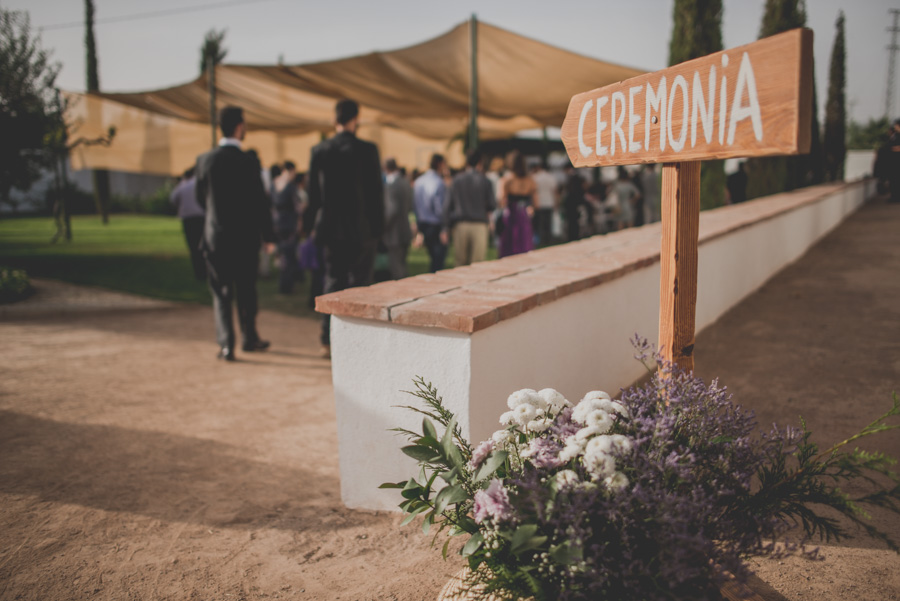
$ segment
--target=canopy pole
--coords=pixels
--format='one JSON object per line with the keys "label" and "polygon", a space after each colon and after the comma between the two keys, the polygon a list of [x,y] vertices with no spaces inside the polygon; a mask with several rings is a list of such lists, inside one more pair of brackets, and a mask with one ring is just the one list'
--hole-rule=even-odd
{"label": "canopy pole", "polygon": [[471,79],[470,84],[470,117],[468,139],[468,146],[470,150],[477,148],[479,143],[478,138],[478,75],[477,52],[477,17],[473,12],[470,22],[470,56],[471,60],[470,75]]}
{"label": "canopy pole", "polygon": [[217,147],[217,141],[216,120],[217,122],[216,99],[215,70],[215,65],[213,57],[211,53],[207,58],[206,68],[208,80],[209,102],[209,109],[211,133],[211,149]]}

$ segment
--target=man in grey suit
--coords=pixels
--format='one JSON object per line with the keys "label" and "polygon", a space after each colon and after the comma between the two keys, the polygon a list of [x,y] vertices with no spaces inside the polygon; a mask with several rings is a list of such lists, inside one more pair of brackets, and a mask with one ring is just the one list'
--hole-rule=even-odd
{"label": "man in grey suit", "polygon": [[412,210],[413,200],[413,191],[411,186],[399,169],[394,158],[388,158],[385,162],[385,193],[384,197],[385,213],[385,223],[382,243],[386,249],[388,258],[388,265],[391,278],[395,280],[405,278],[407,274],[407,254],[412,238],[412,232],[409,221],[409,214]]}
{"label": "man in grey suit", "polygon": [[218,359],[234,361],[235,335],[232,320],[232,301],[236,300],[244,352],[262,351],[269,347],[269,342],[260,338],[256,326],[258,308],[256,284],[261,243],[265,240],[269,254],[274,250],[274,234],[267,196],[264,190],[258,163],[240,148],[246,131],[242,109],[230,105],[221,110],[219,123],[223,136],[218,147],[198,157],[196,168],[196,197],[199,204],[206,209],[201,251],[207,262],[209,283],[212,294],[219,354]]}

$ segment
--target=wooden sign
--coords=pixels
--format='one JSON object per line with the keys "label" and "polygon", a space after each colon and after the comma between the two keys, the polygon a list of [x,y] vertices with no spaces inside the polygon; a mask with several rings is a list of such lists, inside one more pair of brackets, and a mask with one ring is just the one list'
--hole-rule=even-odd
{"label": "wooden sign", "polygon": [[662,70],[574,96],[569,105],[560,136],[575,167],[584,167],[698,160],[771,155],[800,154],[809,152],[811,123],[813,67],[813,32],[808,29],[796,29],[736,48],[716,53]]}
{"label": "wooden sign", "polygon": [[659,344],[661,357],[688,371],[693,370],[697,281],[700,196],[700,159],[809,153],[811,126],[813,61],[812,56],[813,32],[807,29],[797,29],[748,44],[572,97],[560,134],[573,165],[583,167],[663,162],[661,195],[662,223]]}

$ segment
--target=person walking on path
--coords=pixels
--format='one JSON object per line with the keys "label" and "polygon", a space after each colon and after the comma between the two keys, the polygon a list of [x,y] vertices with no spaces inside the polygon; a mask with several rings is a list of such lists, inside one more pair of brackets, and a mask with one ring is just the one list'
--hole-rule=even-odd
{"label": "person walking on path", "polygon": [[385,162],[385,193],[384,197],[385,223],[382,241],[387,253],[390,277],[395,280],[405,278],[407,274],[407,254],[412,238],[412,231],[409,221],[409,214],[412,210],[413,200],[413,191],[409,183],[399,169],[394,158],[388,158]]}
{"label": "person walking on path", "polygon": [[[384,229],[384,197],[382,173],[377,146],[356,137],[359,120],[359,105],[353,100],[345,99],[338,102],[335,109],[335,123],[336,135],[314,147],[311,152],[308,191],[310,208],[316,215],[313,231],[316,242],[323,251],[324,273],[323,294],[372,283],[376,250]],[[325,314],[322,320],[321,340],[323,356],[330,356],[330,315]]]}
{"label": "person walking on path", "polygon": [[196,199],[207,211],[201,247],[206,260],[214,310],[219,359],[234,361],[235,336],[232,319],[232,301],[236,299],[238,316],[244,351],[249,352],[265,350],[270,342],[261,339],[256,328],[258,301],[256,287],[261,243],[265,240],[268,253],[274,250],[274,233],[270,209],[257,163],[240,148],[246,131],[242,108],[229,106],[222,109],[219,118],[219,125],[223,135],[218,147],[198,157],[196,169]]}
{"label": "person walking on path", "polygon": [[528,252],[534,248],[533,233],[531,222],[535,203],[536,185],[533,179],[526,171],[524,156],[516,151],[512,156],[511,169],[512,174],[504,183],[504,192],[505,200],[503,226],[500,242],[500,257]]}
{"label": "person walking on path", "polygon": [[481,152],[476,149],[469,152],[467,158],[467,167],[464,171],[456,175],[450,188],[449,197],[444,210],[444,229],[452,232],[455,266],[460,266],[482,261],[486,258],[490,228],[489,223],[491,215],[496,207],[493,185],[483,172],[483,158]]}
{"label": "person walking on path", "polygon": [[177,215],[181,220],[185,239],[189,250],[192,267],[196,279],[202,281],[206,279],[206,268],[204,259],[200,249],[200,243],[203,235],[205,216],[202,206],[198,203],[196,195],[196,180],[194,174],[195,170],[192,166],[183,175],[182,179],[172,192],[170,199],[177,211]]}
{"label": "person walking on path", "polygon": [[280,262],[280,269],[278,289],[279,294],[291,294],[294,284],[299,278],[301,274],[297,256],[298,234],[300,230],[299,196],[296,178],[297,173],[295,164],[290,161],[286,161],[282,172],[275,183],[274,206],[276,218],[275,224]]}
{"label": "person walking on path", "polygon": [[444,157],[439,154],[434,154],[431,159],[429,170],[416,179],[414,186],[414,206],[416,221],[420,239],[424,244],[430,258],[430,271],[433,273],[444,268],[447,251],[448,234],[443,229],[443,215],[447,192],[443,175],[446,165]]}

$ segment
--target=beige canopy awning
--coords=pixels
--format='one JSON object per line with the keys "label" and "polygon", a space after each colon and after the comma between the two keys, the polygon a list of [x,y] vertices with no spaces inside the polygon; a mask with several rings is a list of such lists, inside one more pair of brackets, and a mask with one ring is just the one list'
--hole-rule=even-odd
{"label": "beige canopy awning", "polygon": [[[410,168],[425,166],[432,152],[443,152],[461,163],[461,140],[468,126],[471,78],[471,22],[466,22],[437,38],[403,49],[305,65],[218,65],[215,76],[217,106],[236,105],[243,107],[249,130],[244,146],[257,149],[265,165],[290,158],[302,166],[308,161],[309,149],[332,130],[334,101],[351,97],[362,105],[360,136],[378,143],[382,156],[393,156]],[[478,117],[479,137],[485,139],[508,137],[523,129],[561,125],[572,95],[639,75],[644,71],[581,56],[485,23],[477,23]],[[104,168],[136,172],[176,174],[193,164],[195,157],[210,147],[208,79],[205,74],[190,83],[156,91],[114,94],[70,94],[70,118],[80,137],[96,137],[113,125],[117,132],[111,146],[81,146],[72,154],[75,168]]]}

